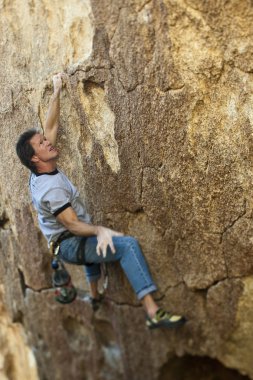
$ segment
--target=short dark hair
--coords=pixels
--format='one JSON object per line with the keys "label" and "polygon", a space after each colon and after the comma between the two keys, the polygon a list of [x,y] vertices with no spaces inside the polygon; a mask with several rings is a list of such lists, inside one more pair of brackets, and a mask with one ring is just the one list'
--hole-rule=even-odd
{"label": "short dark hair", "polygon": [[28,130],[21,134],[17,142],[16,147],[16,152],[22,164],[29,168],[33,173],[37,173],[37,170],[35,165],[31,160],[35,152],[33,148],[30,143],[31,138],[36,134],[39,133],[37,129],[33,128]]}

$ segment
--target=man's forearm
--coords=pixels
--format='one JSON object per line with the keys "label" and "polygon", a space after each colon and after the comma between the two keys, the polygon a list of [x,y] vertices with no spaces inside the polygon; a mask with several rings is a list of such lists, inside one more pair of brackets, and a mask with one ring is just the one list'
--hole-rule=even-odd
{"label": "man's forearm", "polygon": [[71,232],[75,235],[80,236],[95,236],[97,235],[99,230],[99,226],[94,225],[83,222],[79,220],[75,220],[77,221],[73,221],[66,226],[70,232]]}
{"label": "man's forearm", "polygon": [[102,226],[89,224],[79,220],[75,212],[72,207],[68,207],[56,216],[56,220],[66,227],[69,231],[75,235],[88,237],[91,236],[96,236],[98,241],[96,250],[98,255],[102,253],[105,258],[106,255],[107,247],[109,246],[112,252],[115,253],[115,248],[113,243],[112,238],[115,237],[123,236],[123,234]]}
{"label": "man's forearm", "polygon": [[51,98],[46,119],[45,131],[51,131],[53,127],[58,127],[59,122],[60,110],[60,92],[59,90],[55,92],[54,93]]}
{"label": "man's forearm", "polygon": [[53,145],[55,145],[59,125],[60,109],[60,94],[62,87],[62,74],[58,74],[53,76],[53,80],[54,92],[50,100],[49,106],[46,119],[45,125],[45,129],[44,133],[46,137],[51,143]]}

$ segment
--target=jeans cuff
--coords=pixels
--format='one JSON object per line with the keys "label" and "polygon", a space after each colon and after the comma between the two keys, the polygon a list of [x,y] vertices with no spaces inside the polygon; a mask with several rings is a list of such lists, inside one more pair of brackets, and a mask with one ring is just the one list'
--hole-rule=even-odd
{"label": "jeans cuff", "polygon": [[89,276],[86,275],[88,283],[89,282],[91,282],[99,280],[101,278],[101,274],[99,274],[101,273]]}
{"label": "jeans cuff", "polygon": [[140,300],[145,296],[148,294],[157,290],[157,287],[154,285],[150,285],[150,286],[145,288],[139,292],[137,294],[137,298]]}

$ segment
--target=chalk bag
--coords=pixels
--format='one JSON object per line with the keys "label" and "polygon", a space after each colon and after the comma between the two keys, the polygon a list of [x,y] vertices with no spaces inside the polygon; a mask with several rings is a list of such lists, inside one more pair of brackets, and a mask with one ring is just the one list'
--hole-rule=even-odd
{"label": "chalk bag", "polygon": [[55,289],[55,300],[60,303],[65,304],[73,302],[76,298],[77,292],[74,286],[71,281],[71,277],[67,270],[66,269],[62,261],[58,258],[52,261],[51,265],[54,270],[54,272],[52,278],[53,285]]}

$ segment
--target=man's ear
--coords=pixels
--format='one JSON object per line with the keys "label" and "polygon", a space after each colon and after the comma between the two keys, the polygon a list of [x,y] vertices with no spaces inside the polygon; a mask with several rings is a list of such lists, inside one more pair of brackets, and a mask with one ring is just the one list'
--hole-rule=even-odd
{"label": "man's ear", "polygon": [[33,155],[31,159],[32,162],[38,162],[39,160],[39,158],[35,155]]}

